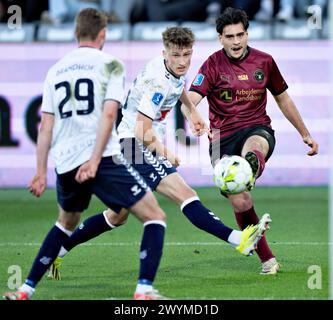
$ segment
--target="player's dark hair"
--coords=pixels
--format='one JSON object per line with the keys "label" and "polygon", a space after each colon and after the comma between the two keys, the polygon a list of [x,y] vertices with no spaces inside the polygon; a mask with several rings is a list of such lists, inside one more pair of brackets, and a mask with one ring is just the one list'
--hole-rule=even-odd
{"label": "player's dark hair", "polygon": [[244,27],[245,31],[249,28],[249,23],[247,15],[245,11],[240,9],[229,7],[227,7],[216,20],[216,30],[220,35],[223,33],[224,27],[228,25],[242,23]]}
{"label": "player's dark hair", "polygon": [[178,46],[176,47],[183,48],[192,47],[195,40],[195,38],[194,34],[190,28],[182,27],[170,27],[165,30],[162,34],[163,43],[165,47],[166,48],[170,48],[171,45]]}
{"label": "player's dark hair", "polygon": [[107,22],[108,20],[106,14],[95,9],[91,8],[82,9],[78,14],[76,18],[76,26],[75,33],[76,37],[79,41],[82,40],[90,40],[92,41],[96,39],[100,31],[107,26]]}

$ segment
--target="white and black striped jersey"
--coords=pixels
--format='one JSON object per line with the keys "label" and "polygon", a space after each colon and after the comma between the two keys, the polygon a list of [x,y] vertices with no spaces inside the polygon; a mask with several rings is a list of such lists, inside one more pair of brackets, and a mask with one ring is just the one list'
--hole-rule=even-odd
{"label": "white and black striped jersey", "polygon": [[138,75],[129,91],[125,104],[122,110],[122,120],[118,128],[119,138],[129,138],[135,136],[135,130],[136,120],[138,112],[142,113],[153,120],[153,128],[161,141],[165,133],[166,123],[166,119],[169,112],[176,104],[180,97],[184,88],[185,80],[184,76],[176,77],[167,70],[163,57],[161,56],[150,61]]}

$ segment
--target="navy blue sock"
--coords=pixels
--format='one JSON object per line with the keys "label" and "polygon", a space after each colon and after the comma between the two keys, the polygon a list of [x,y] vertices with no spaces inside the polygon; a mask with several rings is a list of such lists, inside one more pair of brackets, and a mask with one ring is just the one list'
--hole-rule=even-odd
{"label": "navy blue sock", "polygon": [[50,266],[57,256],[61,247],[64,242],[69,236],[59,228],[55,225],[49,232],[44,240],[40,249],[35,259],[32,267],[27,279],[25,283],[34,288],[43,276],[48,268]]}
{"label": "navy blue sock", "polygon": [[186,217],[190,220],[192,224],[201,229],[227,242],[229,236],[233,230],[222,223],[220,219],[216,216],[209,210],[203,206],[199,198],[193,198],[194,200],[182,206],[182,210]]}
{"label": "navy blue sock", "polygon": [[165,222],[159,221],[162,223],[151,223],[147,222],[144,226],[144,231],[140,249],[140,265],[139,282],[141,284],[140,279],[145,281],[150,284],[153,282],[159,265],[163,250],[163,246],[165,229]]}
{"label": "navy blue sock", "polygon": [[101,213],[88,218],[82,223],[64,243],[63,246],[67,251],[69,251],[76,246],[87,241],[96,237],[104,232],[112,230],[111,226],[105,221],[105,216]]}

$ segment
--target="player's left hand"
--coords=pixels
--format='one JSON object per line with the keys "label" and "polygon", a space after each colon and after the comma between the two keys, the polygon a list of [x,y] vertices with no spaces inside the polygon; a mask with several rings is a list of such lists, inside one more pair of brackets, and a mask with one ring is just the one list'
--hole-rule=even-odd
{"label": "player's left hand", "polygon": [[177,168],[181,163],[181,159],[178,157],[176,155],[172,164],[173,166]]}
{"label": "player's left hand", "polygon": [[172,165],[173,166],[176,168],[180,165],[181,161],[181,159],[175,155],[174,154],[170,154],[170,152],[166,157],[166,158]]}
{"label": "player's left hand", "polygon": [[91,179],[95,178],[98,166],[98,164],[90,160],[80,166],[76,174],[75,179],[78,183],[82,183],[90,179]]}
{"label": "player's left hand", "polygon": [[311,136],[307,136],[303,138],[303,142],[307,144],[311,149],[307,154],[307,155],[312,156],[317,154],[318,152],[318,144]]}

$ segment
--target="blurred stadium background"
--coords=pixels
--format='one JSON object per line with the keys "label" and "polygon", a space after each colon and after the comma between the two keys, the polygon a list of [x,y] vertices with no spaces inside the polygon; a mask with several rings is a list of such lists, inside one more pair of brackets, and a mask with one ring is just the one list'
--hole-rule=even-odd
{"label": "blurred stadium background", "polygon": [[[24,240],[15,237],[15,229],[28,217],[21,214],[25,210],[35,211],[41,202],[25,197],[26,191],[15,189],[25,187],[34,173],[35,163],[35,144],[40,117],[39,110],[44,78],[50,66],[67,52],[75,47],[72,18],[76,11],[65,7],[67,3],[95,6],[106,9],[110,19],[107,42],[104,50],[122,59],[127,67],[126,88],[130,86],[140,68],[151,58],[162,52],[161,33],[167,26],[178,25],[190,26],[194,31],[197,39],[192,62],[187,78],[189,85],[202,62],[212,53],[220,48],[213,22],[217,14],[227,5],[246,5],[250,19],[249,45],[272,54],[289,86],[289,90],[306,124],[320,146],[320,153],[315,157],[306,157],[307,148],[292,125],[285,119],[270,95],[268,102],[268,112],[272,119],[277,141],[275,152],[268,163],[263,177],[258,181],[254,196],[258,198],[259,211],[270,210],[275,223],[270,239],[273,247],[280,255],[283,264],[287,265],[282,283],[273,285],[245,274],[246,281],[259,282],[258,288],[248,295],[238,285],[228,288],[230,295],[223,295],[217,290],[200,295],[186,293],[185,297],[203,299],[253,298],[292,299],[306,298],[323,299],[328,297],[328,203],[327,190],[330,164],[329,137],[332,124],[330,117],[330,100],[332,93],[332,84],[330,80],[330,64],[332,53],[329,38],[329,20],[327,16],[328,1],[270,1],[226,1],[166,0],[82,1],[62,0],[56,6],[54,1],[0,1],[0,104],[0,215],[2,222],[0,228],[0,250],[6,258],[0,266],[0,286],[5,289],[8,276],[7,269],[12,262],[20,263],[12,249],[28,252],[24,269],[26,273],[38,246],[25,246],[18,250],[20,240],[29,243],[39,243],[55,216],[54,193],[46,197],[43,208],[50,213],[29,237],[28,229],[22,231]],[[183,161],[179,171],[190,185],[205,188],[198,189],[204,203],[218,213],[222,203],[225,208],[229,207],[227,202],[221,202],[213,185],[212,174],[208,154],[208,142],[206,137],[196,138],[192,137],[180,113],[174,110],[170,115],[167,139],[167,144],[177,151]],[[176,222],[172,216],[168,235],[170,243],[186,240],[190,243],[216,241],[209,236],[196,231],[181,217]],[[307,268],[311,265],[322,266],[323,278],[323,289],[319,292],[307,289]],[[226,277],[231,281],[239,275],[233,273],[238,258],[232,256],[236,263],[222,266],[226,271]],[[51,159],[48,179],[50,188],[54,186],[55,177]],[[230,207],[222,218],[229,224],[235,226]],[[177,238],[176,229],[181,235],[187,227],[193,237]],[[208,119],[208,106],[203,102],[199,108],[203,115]],[[119,230],[119,241],[126,242],[126,228]],[[129,293],[122,287],[112,295],[123,297]],[[188,135],[187,144],[181,139],[175,137],[175,128],[180,135]],[[164,284],[163,270],[160,281],[168,290],[166,267]],[[212,273],[218,272],[220,265],[214,259]],[[163,207],[173,212],[178,209],[163,202]],[[103,237],[92,244],[103,243],[110,240]],[[93,298],[105,298],[104,289]],[[76,298],[89,298],[89,291],[82,295],[78,294]],[[176,290],[174,296],[181,298],[185,293]],[[205,250],[214,256],[215,246]],[[295,291],[287,289],[295,279]],[[34,223],[41,223],[42,211]],[[199,289],[199,275],[194,274]],[[306,227],[300,231],[300,220]],[[48,298],[55,298],[51,293],[45,293]],[[194,284],[189,281],[182,288]],[[314,247],[317,255],[310,254]],[[229,251],[223,261],[228,261]],[[212,286],[218,280],[212,278]],[[283,7],[288,2],[291,7]]]}
{"label": "blurred stadium background", "polygon": [[[273,55],[277,62],[290,88],[289,90],[308,126],[320,145],[320,154],[316,157],[310,158],[304,157],[307,147],[301,143],[298,133],[284,118],[271,96],[269,96],[268,111],[277,135],[277,145],[274,155],[268,163],[265,175],[258,181],[258,185],[328,185],[328,154],[330,81],[329,64],[331,57],[328,38],[328,21],[325,17],[326,10],[319,7],[313,7],[306,17],[293,18],[282,22],[273,17],[265,22],[252,19],[249,31],[251,45]],[[16,11],[14,6],[12,14],[8,14],[8,21],[0,25],[0,44],[1,48],[0,63],[0,110],[1,114],[0,155],[0,187],[25,187],[35,163],[34,156],[43,80],[49,67],[58,59],[75,46],[73,24],[68,22],[60,23],[45,21],[46,10],[40,13],[42,20],[26,22],[22,18],[22,25],[18,27],[8,22]],[[188,84],[192,81],[201,63],[213,52],[220,48],[215,29],[207,12],[205,21],[185,21],[178,17],[178,21],[144,21],[131,24],[128,17],[109,25],[108,40],[105,50],[121,58],[125,63],[127,70],[126,87],[130,85],[140,68],[151,58],[162,52],[161,33],[167,26],[178,24],[191,27],[195,32],[197,40],[191,67],[187,76]],[[181,172],[191,185],[200,186],[212,185],[211,172],[208,155],[208,142],[206,138],[190,139],[191,148],[183,146],[184,139],[175,139],[174,129],[187,128],[179,112],[174,112],[171,116],[167,144],[182,155],[183,162]],[[208,106],[204,103],[199,107],[203,115],[208,118]],[[129,11],[129,1],[118,1],[123,4],[122,9]],[[54,186],[54,173],[50,168],[49,183]],[[116,5],[117,1],[107,1]],[[176,3],[189,1],[172,1]],[[198,2],[193,0],[193,6]],[[183,133],[180,129],[179,136]],[[191,174],[194,169],[196,174]],[[45,8],[39,7],[40,11]]]}

